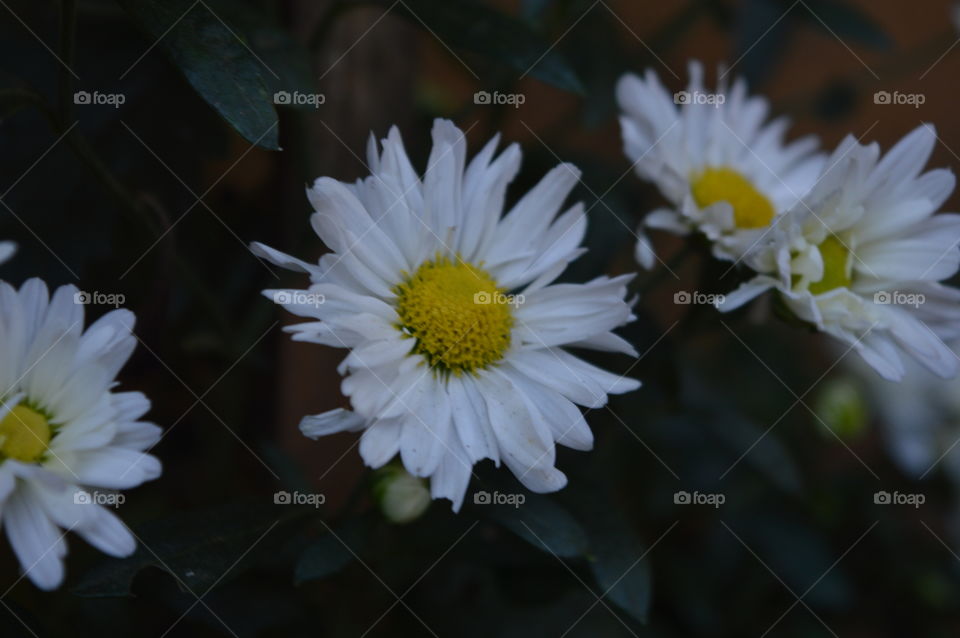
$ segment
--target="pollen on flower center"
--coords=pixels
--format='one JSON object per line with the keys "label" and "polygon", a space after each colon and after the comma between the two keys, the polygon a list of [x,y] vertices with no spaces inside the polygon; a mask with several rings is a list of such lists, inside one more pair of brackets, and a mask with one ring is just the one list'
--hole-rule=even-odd
{"label": "pollen on flower center", "polygon": [[31,462],[38,461],[47,449],[52,436],[52,431],[46,416],[26,405],[21,404],[11,410],[0,423],[0,457],[12,458],[20,461]]}
{"label": "pollen on flower center", "polygon": [[809,285],[809,291],[813,294],[818,295],[840,287],[848,287],[852,284],[850,257],[850,252],[840,239],[831,233],[818,247],[823,263],[823,276],[820,280]]}
{"label": "pollen on flower center", "polygon": [[748,229],[766,227],[775,215],[774,207],[767,197],[755,188],[749,180],[736,170],[725,167],[710,167],[692,177],[691,191],[695,201],[702,209],[725,200],[733,207],[735,225],[739,228]]}
{"label": "pollen on flower center", "polygon": [[417,340],[413,352],[422,355],[434,369],[459,375],[463,372],[474,372],[500,360],[510,344],[513,318],[508,298],[488,273],[478,266],[439,255],[433,260],[424,262],[413,275],[408,277],[393,289],[397,296],[396,311],[399,317],[398,329]]}

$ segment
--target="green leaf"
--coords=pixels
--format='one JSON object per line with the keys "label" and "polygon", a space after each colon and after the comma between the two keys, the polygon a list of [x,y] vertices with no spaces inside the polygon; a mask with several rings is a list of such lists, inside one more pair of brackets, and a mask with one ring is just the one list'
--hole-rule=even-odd
{"label": "green leaf", "polygon": [[[730,526],[742,539],[794,592],[805,592],[805,599],[817,608],[836,610],[850,604],[853,600],[852,587],[845,572],[843,564],[834,563],[842,554],[843,548],[831,547],[821,530],[811,526],[803,517],[791,512],[766,512],[755,513],[748,518],[739,516]],[[751,563],[753,559],[748,552],[744,559]]]}
{"label": "green leaf", "polygon": [[109,559],[90,570],[73,590],[75,594],[87,597],[131,596],[131,586],[136,575],[146,568],[155,567],[173,575],[180,586],[201,595],[220,582],[234,577],[252,566],[260,555],[282,536],[277,529],[306,513],[302,508],[266,506],[235,505],[175,516],[138,527],[134,530],[139,542],[136,552],[126,559]]}
{"label": "green leaf", "polygon": [[307,547],[300,556],[295,567],[294,582],[299,585],[305,582],[324,579],[338,572],[355,560],[355,552],[362,551],[370,532],[368,519],[354,519],[346,523],[332,533],[328,532],[315,542]]}
{"label": "green leaf", "polygon": [[652,597],[653,580],[650,562],[646,556],[646,548],[636,532],[622,514],[624,508],[609,497],[613,489],[612,483],[605,477],[598,480],[581,478],[579,484],[567,490],[566,498],[586,532],[590,543],[589,564],[599,590],[596,594],[612,601],[640,623],[646,624]]}
{"label": "green leaf", "polygon": [[507,15],[480,4],[442,0],[402,0],[396,9],[419,26],[425,27],[447,47],[458,48],[477,53],[564,90],[583,94],[583,86],[573,69],[557,51],[526,24]]}
{"label": "green leaf", "polygon": [[[278,475],[280,485],[286,490],[292,492],[297,491],[309,494],[312,490],[311,484],[304,473],[302,467],[283,449],[273,443],[269,442],[260,445],[258,452],[266,464]],[[265,330],[261,329],[260,334]]]}
{"label": "green leaf", "polygon": [[[740,5],[738,23],[734,31],[736,39],[734,59],[739,60],[734,69],[738,75],[743,75],[751,86],[755,86],[768,77],[779,62],[796,27],[796,16],[788,16],[784,20],[784,12],[788,10],[777,0],[746,0]],[[802,7],[798,6],[789,13],[804,11]]]}
{"label": "green leaf", "polygon": [[801,486],[800,474],[787,450],[776,436],[765,433],[765,429],[758,426],[742,416],[729,412],[718,414],[703,413],[703,421],[717,438],[730,452],[734,459],[743,454],[743,462],[769,479],[781,489],[791,493],[799,493]]}
{"label": "green leaf", "polygon": [[264,77],[270,72],[240,37],[203,3],[193,3],[189,0],[119,0],[125,9],[165,52],[201,97],[247,140],[267,149],[278,150],[277,114]]}
{"label": "green leaf", "polygon": [[519,506],[505,505],[483,505],[484,512],[506,528],[539,549],[563,557],[580,557],[586,553],[589,545],[587,535],[580,525],[567,510],[546,497],[532,494],[524,494],[525,501]]}
{"label": "green leaf", "polygon": [[306,549],[300,557],[295,568],[294,581],[298,585],[304,582],[323,579],[338,572],[355,559],[354,557],[344,545],[332,535],[327,534]]}
{"label": "green leaf", "polygon": [[[308,51],[276,20],[275,16],[252,3],[233,0],[207,0],[207,4],[239,34],[262,62],[262,77],[271,96],[278,91],[308,93],[316,92]],[[294,107],[313,108],[303,104],[290,104]]]}
{"label": "green leaf", "polygon": [[719,448],[729,452],[729,463],[742,462],[768,479],[780,489],[792,493],[799,493],[802,483],[801,475],[787,449],[777,437],[731,407],[724,397],[711,388],[706,381],[687,370],[684,374],[683,402],[688,406],[688,415],[705,429],[719,444]]}
{"label": "green leaf", "polygon": [[868,15],[856,7],[838,0],[808,0],[807,4],[808,10],[804,11],[805,16],[813,23],[841,40],[855,40],[876,49],[885,49],[891,47],[891,40],[883,29]]}
{"label": "green leaf", "polygon": [[650,563],[644,556],[646,549],[620,515],[612,512],[591,517],[588,527],[593,554],[590,563],[593,574],[601,590],[598,595],[604,594],[641,623],[647,622],[652,593],[652,576]]}

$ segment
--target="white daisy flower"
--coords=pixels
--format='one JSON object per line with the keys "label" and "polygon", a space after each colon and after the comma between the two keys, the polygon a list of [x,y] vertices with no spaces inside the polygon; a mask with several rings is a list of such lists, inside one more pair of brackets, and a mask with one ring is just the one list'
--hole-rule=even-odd
{"label": "white daisy flower", "polygon": [[161,475],[159,460],[142,452],[159,439],[160,428],[138,420],[149,408],[149,401],[139,392],[113,392],[116,374],[132,353],[136,342],[131,332],[135,316],[125,309],[109,312],[83,331],[83,305],[77,302],[80,294],[74,286],[61,286],[51,298],[43,281],[31,279],[18,291],[5,283],[0,284],[0,517],[11,545],[28,578],[40,588],[53,590],[63,581],[67,531],[75,532],[96,548],[113,556],[127,556],[136,549],[131,531],[103,504],[121,504],[122,496],[113,491],[130,488]]}
{"label": "white daisy flower", "polygon": [[815,188],[791,211],[781,218],[769,239],[746,259],[760,274],[727,297],[721,309],[729,311],[770,288],[775,288],[794,315],[850,345],[884,378],[898,381],[906,372],[901,354],[908,354],[942,378],[957,374],[959,360],[943,341],[960,337],[960,290],[938,283],[956,274],[960,263],[960,214],[934,214],[953,190],[955,178],[947,168],[922,173],[937,138],[933,128],[921,125],[881,158],[878,144],[862,145],[849,136],[831,156]]}
{"label": "white daisy flower", "polygon": [[634,163],[634,170],[641,178],[655,183],[671,206],[651,212],[644,220],[645,225],[681,234],[699,230],[711,241],[715,257],[735,261],[760,238],[775,217],[790,208],[813,186],[823,160],[816,138],[808,137],[786,144],[783,139],[789,123],[782,118],[766,123],[769,106],[765,98],[749,96],[744,80],[738,78],[729,90],[722,82],[715,93],[704,90],[702,65],[692,61],[689,66],[690,83],[687,89],[671,95],[651,69],[644,78],[631,74],[624,75],[617,85],[617,98],[624,115],[620,117],[625,155]]}
{"label": "white daisy flower", "polygon": [[605,405],[608,394],[635,390],[640,383],[599,369],[565,350],[567,346],[636,354],[631,346],[610,331],[634,319],[624,297],[630,276],[601,277],[585,284],[551,284],[583,250],[579,246],[587,226],[582,203],[556,215],[579,176],[579,170],[564,163],[551,171],[503,216],[505,190],[519,169],[521,153],[515,144],[495,157],[496,137],[467,164],[465,135],[447,120],[434,122],[433,147],[424,178],[418,178],[395,127],[382,142],[382,154],[371,136],[368,154],[372,175],[351,185],[328,178],[318,178],[307,194],[316,211],[311,220],[314,230],[332,251],[313,265],[256,243],[252,250],[276,264],[310,274],[309,290],[265,291],[266,295],[311,322],[289,326],[294,338],[351,350],[339,368],[353,411],[339,409],[302,419],[301,430],[312,438],[345,430],[363,431],[359,452],[369,467],[381,467],[399,453],[405,468],[415,476],[430,478],[433,498],[450,498],[456,511],[461,506],[474,463],[486,458],[505,465],[533,492],[550,492],[564,487],[567,478],[555,467],[555,442],[579,450],[590,450],[594,437],[576,404],[593,408]]}

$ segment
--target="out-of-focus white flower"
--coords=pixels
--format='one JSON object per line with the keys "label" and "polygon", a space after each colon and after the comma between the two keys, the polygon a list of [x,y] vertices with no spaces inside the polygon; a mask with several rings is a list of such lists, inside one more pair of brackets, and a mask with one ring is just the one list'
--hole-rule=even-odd
{"label": "out-of-focus white flower", "polygon": [[769,105],[763,97],[749,97],[745,83],[738,78],[729,89],[722,82],[714,93],[704,89],[702,65],[692,61],[689,67],[690,81],[687,89],[671,95],[651,70],[643,78],[629,73],[620,79],[616,93],[623,114],[620,119],[625,152],[640,177],[656,184],[671,206],[651,212],[645,219],[648,226],[683,234],[698,230],[713,242],[713,252],[716,257],[735,261],[761,237],[777,215],[791,208],[813,185],[823,161],[814,137],[784,143],[787,120],[766,121]]}
{"label": "out-of-focus white flower", "polygon": [[592,448],[593,436],[577,404],[595,408],[606,404],[608,394],[636,390],[639,382],[606,372],[569,353],[566,346],[637,354],[632,346],[611,331],[635,318],[624,299],[629,276],[601,277],[584,284],[552,283],[579,254],[587,222],[580,203],[557,215],[580,173],[573,165],[559,165],[503,215],[506,188],[519,169],[520,151],[514,144],[496,156],[496,137],[468,164],[464,134],[448,121],[436,120],[433,130],[433,148],[424,178],[417,176],[395,127],[382,142],[382,153],[372,138],[367,155],[373,175],[352,185],[321,177],[307,192],[316,212],[311,219],[315,231],[332,252],[313,265],[256,243],[252,250],[277,264],[307,273],[313,284],[306,290],[265,291],[269,298],[310,321],[289,327],[295,339],[350,349],[340,368],[343,393],[350,397],[352,411],[339,409],[303,419],[300,430],[312,438],[346,430],[363,432],[359,452],[367,464],[377,469],[399,454],[406,469],[415,476],[430,478],[432,497],[451,499],[455,510],[461,506],[475,463],[485,458],[504,463],[531,491],[550,492],[564,487],[567,477],[555,467],[557,443],[580,450]]}
{"label": "out-of-focus white flower", "polygon": [[954,275],[960,266],[960,214],[935,214],[954,188],[954,175],[944,168],[922,173],[937,138],[932,127],[922,125],[904,138],[882,158],[878,144],[862,145],[849,136],[834,152],[816,186],[795,208],[781,217],[769,237],[744,260],[760,274],[726,297],[722,310],[734,309],[766,290],[776,289],[794,315],[851,346],[884,378],[899,381],[905,374],[902,355],[906,353],[940,376],[953,377],[958,371],[958,357],[943,343],[960,337],[960,290],[938,283]]}
{"label": "out-of-focus white flower", "polygon": [[960,482],[960,377],[953,379],[943,379],[934,375],[915,362],[906,361],[907,373],[900,382],[893,382],[880,378],[859,359],[847,359],[847,367],[860,379],[882,428],[889,453],[903,472],[915,478],[921,478],[940,467],[956,482]]}
{"label": "out-of-focus white flower", "polygon": [[134,315],[126,310],[110,311],[84,330],[84,305],[77,302],[80,292],[73,286],[58,287],[51,298],[44,283],[32,278],[19,291],[0,281],[0,470],[0,515],[7,537],[26,574],[39,588],[54,589],[63,581],[67,531],[75,532],[96,548],[113,556],[127,556],[136,549],[133,535],[107,507],[122,504],[123,495],[116,492],[158,477],[162,469],[157,459],[143,452],[161,437],[158,426],[138,420],[150,409],[149,401],[139,392],[113,392],[116,375],[135,348]]}

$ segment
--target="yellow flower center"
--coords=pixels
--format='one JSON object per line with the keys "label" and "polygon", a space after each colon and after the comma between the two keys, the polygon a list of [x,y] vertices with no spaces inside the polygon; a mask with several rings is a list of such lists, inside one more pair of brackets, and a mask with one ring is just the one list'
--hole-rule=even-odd
{"label": "yellow flower center", "polygon": [[818,295],[840,287],[849,287],[852,281],[851,274],[850,252],[847,248],[835,235],[831,234],[818,246],[822,259],[824,271],[823,276],[820,280],[809,285],[809,291],[813,294]]}
{"label": "yellow flower center", "polygon": [[486,367],[501,359],[510,344],[513,318],[508,298],[488,273],[478,266],[438,255],[434,260],[424,262],[413,275],[408,277],[393,289],[397,296],[396,311],[400,320],[397,328],[417,341],[413,352],[422,355],[435,370],[453,373],[458,376],[463,372],[472,372]]}
{"label": "yellow flower center", "polygon": [[39,460],[46,450],[51,439],[52,433],[51,427],[46,417],[39,412],[22,404],[12,409],[0,423],[0,457],[12,458],[20,461],[31,462]]}
{"label": "yellow flower center", "polygon": [[733,207],[735,227],[747,229],[766,227],[775,216],[775,209],[767,197],[755,188],[751,182],[737,171],[726,167],[711,167],[694,176],[691,186],[691,191],[695,201],[702,208],[724,201]]}

